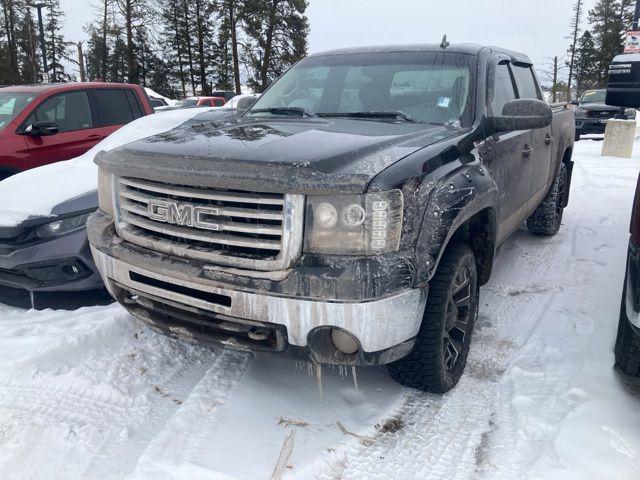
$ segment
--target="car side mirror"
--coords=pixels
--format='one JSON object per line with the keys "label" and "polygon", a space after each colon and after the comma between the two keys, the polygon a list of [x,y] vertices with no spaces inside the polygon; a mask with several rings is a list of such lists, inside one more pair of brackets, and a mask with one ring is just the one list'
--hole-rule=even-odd
{"label": "car side mirror", "polygon": [[579,100],[575,99],[572,99],[570,102],[571,105],[575,105],[575,106],[579,105]]}
{"label": "car side mirror", "polygon": [[238,113],[241,114],[245,112],[250,109],[257,100],[257,97],[243,97],[238,101],[237,108]]}
{"label": "car side mirror", "polygon": [[546,103],[540,100],[530,99],[520,99],[507,103],[504,107],[501,116],[487,117],[488,135],[511,132],[521,130],[526,130],[544,128],[551,125],[553,116],[552,108]]}
{"label": "car side mirror", "polygon": [[56,135],[59,131],[59,127],[56,122],[48,121],[37,121],[32,124],[28,126],[24,129],[24,134],[27,135],[36,137],[39,136],[49,136]]}

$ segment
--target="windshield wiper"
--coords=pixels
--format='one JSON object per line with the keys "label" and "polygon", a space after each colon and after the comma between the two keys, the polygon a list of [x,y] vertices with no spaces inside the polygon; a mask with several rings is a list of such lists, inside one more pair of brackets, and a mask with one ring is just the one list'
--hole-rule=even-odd
{"label": "windshield wiper", "polygon": [[249,113],[268,113],[276,115],[290,115],[288,116],[296,115],[302,117],[316,117],[316,114],[304,108],[300,107],[272,107],[268,108],[255,109],[251,110],[250,109]]}
{"label": "windshield wiper", "polygon": [[404,112],[400,111],[364,111],[362,112],[357,112],[321,113],[317,116],[325,117],[348,118],[385,118],[400,119],[412,123],[422,123],[420,122]]}

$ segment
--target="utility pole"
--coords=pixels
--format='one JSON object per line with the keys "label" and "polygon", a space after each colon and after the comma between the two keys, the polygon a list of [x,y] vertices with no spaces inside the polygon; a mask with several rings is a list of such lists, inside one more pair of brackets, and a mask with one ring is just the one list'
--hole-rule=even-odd
{"label": "utility pole", "polygon": [[48,76],[48,68],[46,52],[42,12],[42,7],[48,7],[48,5],[44,3],[40,3],[36,4],[28,4],[28,5],[37,9],[38,20],[39,28],[39,39],[40,47],[42,55],[43,77],[43,81],[46,81]]}
{"label": "utility pole", "polygon": [[81,41],[77,43],[78,59],[78,63],[80,74],[80,78],[81,82],[86,82],[85,68],[84,64],[83,47],[83,42]]}

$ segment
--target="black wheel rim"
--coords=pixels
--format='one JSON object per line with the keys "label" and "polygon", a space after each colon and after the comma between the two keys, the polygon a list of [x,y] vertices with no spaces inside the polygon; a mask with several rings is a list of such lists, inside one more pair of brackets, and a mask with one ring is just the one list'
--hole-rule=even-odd
{"label": "black wheel rim", "polygon": [[468,266],[462,264],[457,271],[450,290],[447,304],[443,344],[444,364],[447,371],[452,371],[458,364],[463,357],[463,351],[470,327],[472,310],[473,299],[475,288],[475,282]]}

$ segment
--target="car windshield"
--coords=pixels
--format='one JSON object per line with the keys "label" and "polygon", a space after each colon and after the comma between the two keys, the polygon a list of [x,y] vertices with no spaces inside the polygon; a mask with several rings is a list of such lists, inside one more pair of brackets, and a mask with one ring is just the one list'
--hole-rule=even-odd
{"label": "car windshield", "polygon": [[25,107],[35,99],[36,94],[28,93],[4,93],[0,92],[0,130],[2,129],[17,116],[23,111]]}
{"label": "car windshield", "polygon": [[338,117],[358,119],[378,119],[382,121],[402,121],[466,126],[473,122],[473,100],[471,94],[474,81],[472,64],[475,56],[448,52],[378,52],[329,55],[310,57],[298,63],[265,92],[246,114],[251,115],[276,115]]}
{"label": "car windshield", "polygon": [[583,96],[580,103],[584,104],[595,103],[605,103],[606,94],[606,90],[593,90],[591,91],[587,91]]}

